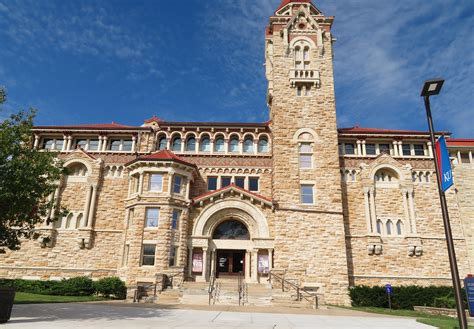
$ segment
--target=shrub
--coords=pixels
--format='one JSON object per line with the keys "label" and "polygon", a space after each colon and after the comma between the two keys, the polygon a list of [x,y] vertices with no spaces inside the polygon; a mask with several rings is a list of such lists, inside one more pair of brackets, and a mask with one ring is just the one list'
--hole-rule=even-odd
{"label": "shrub", "polygon": [[[452,296],[452,287],[444,286],[430,286],[426,287],[418,286],[394,286],[392,290],[391,301],[393,309],[408,309],[412,310],[414,306],[426,306],[435,307],[435,299],[438,306],[445,302],[445,305],[450,305],[448,296]],[[384,286],[378,286],[371,287],[367,286],[355,286],[350,288],[349,293],[353,306],[360,307],[375,307],[388,308],[388,299]],[[464,292],[462,297],[466,298]]]}
{"label": "shrub", "polygon": [[0,286],[15,287],[17,292],[24,292],[37,294],[52,295],[79,296],[89,296],[95,293],[94,283],[89,277],[77,277],[76,278],[64,279],[60,281],[52,281],[30,280],[17,279],[13,280],[5,279],[0,279]]}
{"label": "shrub", "polygon": [[125,284],[122,280],[117,277],[107,277],[99,280],[95,282],[95,289],[97,293],[106,297],[114,297],[118,299],[126,299],[126,288]]}
{"label": "shrub", "polygon": [[95,292],[94,282],[90,278],[86,277],[77,277],[73,278],[67,279],[60,281],[59,289],[56,291],[55,295],[76,296],[89,296],[94,294]]}
{"label": "shrub", "polygon": [[456,308],[456,304],[454,296],[451,294],[449,295],[448,295],[440,297],[436,297],[434,300],[433,306],[435,307],[444,308],[448,308],[452,309]]}

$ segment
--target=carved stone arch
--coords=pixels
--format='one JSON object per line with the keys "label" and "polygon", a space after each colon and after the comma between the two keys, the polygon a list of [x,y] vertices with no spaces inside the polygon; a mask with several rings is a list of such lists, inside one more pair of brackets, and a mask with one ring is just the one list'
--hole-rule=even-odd
{"label": "carved stone arch", "polygon": [[233,133],[230,133],[228,137],[229,139],[229,140],[235,137],[236,137],[239,141],[243,139],[242,138],[241,134],[240,134],[236,132],[231,132]]}
{"label": "carved stone arch", "polygon": [[308,133],[312,135],[313,137],[313,141],[319,143],[320,141],[319,135],[312,129],[310,128],[300,128],[294,133],[293,137],[293,141],[295,142],[304,141],[300,139],[300,136],[305,133]]}
{"label": "carved stone arch", "polygon": [[304,36],[299,36],[295,38],[290,42],[290,48],[295,48],[297,43],[301,41],[304,41],[309,43],[311,48],[314,49],[317,47],[313,40],[311,38]]}
{"label": "carved stone arch", "polygon": [[214,139],[214,140],[220,137],[222,137],[225,141],[226,139],[226,134],[223,132],[217,132],[215,133],[214,134],[212,138]]}
{"label": "carved stone arch", "polygon": [[203,209],[203,210],[196,220],[193,230],[192,235],[195,236],[211,237],[216,227],[221,223],[232,218],[239,220],[247,226],[252,239],[261,238],[265,239],[270,237],[268,222],[263,212],[250,202],[243,200],[234,199],[230,200],[219,200]]}
{"label": "carved stone arch", "polygon": [[372,168],[369,174],[369,177],[372,181],[375,180],[375,176],[378,171],[382,169],[388,169],[393,171],[398,175],[398,179],[400,182],[404,180],[406,178],[405,177],[402,172],[399,168],[391,164],[386,163],[382,163],[377,165]]}
{"label": "carved stone arch", "polygon": [[183,139],[183,135],[182,132],[178,131],[175,131],[170,134],[170,139],[172,140],[177,137],[181,138],[182,139]]}
{"label": "carved stone arch", "polygon": [[93,170],[91,163],[81,158],[72,158],[66,161],[65,162],[63,166],[66,167],[71,167],[78,163],[82,164],[86,167],[87,171],[87,176],[91,175]]}
{"label": "carved stone arch", "polygon": [[198,137],[200,141],[203,137],[207,137],[206,136],[210,139],[212,139],[212,135],[211,133],[207,131],[202,131],[204,132],[199,133]]}
{"label": "carved stone arch", "polygon": [[252,136],[251,137],[253,141],[257,140],[256,134],[251,132],[248,132],[244,133],[244,134],[242,138],[244,140],[248,138],[248,136]]}
{"label": "carved stone arch", "polygon": [[185,133],[184,136],[184,140],[186,140],[191,137],[197,138],[197,136],[196,132],[190,131],[189,131]]}

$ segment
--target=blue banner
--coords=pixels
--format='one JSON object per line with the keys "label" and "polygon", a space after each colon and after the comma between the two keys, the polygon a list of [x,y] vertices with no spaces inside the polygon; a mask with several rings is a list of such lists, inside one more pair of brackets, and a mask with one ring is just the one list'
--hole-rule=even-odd
{"label": "blue banner", "polygon": [[442,191],[444,192],[448,189],[453,185],[453,178],[451,164],[445,138],[441,136],[436,143],[436,155],[438,160],[438,164],[439,168],[438,168],[441,178]]}
{"label": "blue banner", "polygon": [[472,277],[469,277],[465,278],[464,283],[468,304],[470,316],[473,317],[474,315],[474,277],[470,276]]}

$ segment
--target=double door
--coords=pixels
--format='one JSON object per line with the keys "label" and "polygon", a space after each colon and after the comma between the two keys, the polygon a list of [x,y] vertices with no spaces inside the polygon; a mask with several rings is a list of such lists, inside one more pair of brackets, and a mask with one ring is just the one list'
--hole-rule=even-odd
{"label": "double door", "polygon": [[216,273],[218,277],[224,275],[224,276],[229,275],[238,275],[239,272],[244,272],[245,266],[245,251],[239,250],[217,250],[216,257],[217,257],[216,262]]}

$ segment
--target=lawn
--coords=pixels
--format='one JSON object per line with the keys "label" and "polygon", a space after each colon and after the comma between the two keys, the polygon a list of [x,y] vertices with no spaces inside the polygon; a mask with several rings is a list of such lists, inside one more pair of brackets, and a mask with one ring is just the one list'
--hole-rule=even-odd
{"label": "lawn", "polygon": [[99,301],[108,300],[104,297],[92,296],[61,296],[45,295],[35,294],[20,292],[16,292],[14,304],[23,304],[46,303],[59,303],[80,302]]}
{"label": "lawn", "polygon": [[[418,322],[422,323],[443,329],[452,329],[459,328],[457,319],[444,316],[439,316],[431,315],[426,313],[409,310],[390,310],[385,308],[365,307],[352,307],[349,309],[366,312],[382,314],[397,316],[412,317],[416,318]],[[468,327],[474,329],[474,326],[470,325]]]}

